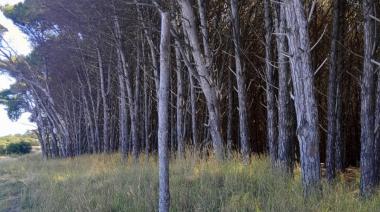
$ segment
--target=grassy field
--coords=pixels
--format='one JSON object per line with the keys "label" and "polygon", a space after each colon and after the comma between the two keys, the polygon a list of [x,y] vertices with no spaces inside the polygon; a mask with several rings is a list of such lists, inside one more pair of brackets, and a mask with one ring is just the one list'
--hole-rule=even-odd
{"label": "grassy field", "polygon": [[[157,162],[154,158],[147,161],[143,156],[138,164],[130,162],[124,164],[117,153],[112,155],[100,155],[84,156],[73,159],[42,161],[38,155],[23,156],[16,160],[6,161],[0,161],[0,211],[44,211],[48,212],[65,211],[69,212],[78,211],[154,211],[157,207],[158,178]],[[221,164],[211,159],[199,161],[191,158],[184,161],[172,161],[170,168],[171,174],[170,178],[171,200],[172,211],[352,211],[380,211],[380,195],[375,196],[372,200],[361,200],[358,196],[358,179],[357,171],[350,174],[350,181],[341,175],[334,186],[323,185],[323,197],[319,199],[315,198],[305,201],[302,197],[299,175],[297,170],[294,178],[279,175],[271,170],[266,158],[255,157],[248,166],[242,165],[237,159]]]}

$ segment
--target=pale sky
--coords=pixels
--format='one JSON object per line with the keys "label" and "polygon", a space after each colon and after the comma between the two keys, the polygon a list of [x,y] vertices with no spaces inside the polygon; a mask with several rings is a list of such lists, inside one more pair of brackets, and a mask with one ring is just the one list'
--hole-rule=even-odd
{"label": "pale sky", "polygon": [[[25,35],[15,26],[11,20],[8,20],[0,11],[0,24],[7,28],[9,30],[4,34],[4,38],[10,45],[18,54],[26,55],[30,53],[32,48]],[[0,104],[0,136],[8,135],[13,134],[20,134],[24,133],[28,130],[34,129],[36,128],[34,123],[30,123],[28,119],[30,114],[25,112],[17,122],[13,122],[8,118],[7,113],[4,106]],[[0,74],[0,90],[7,89],[15,80],[5,74]],[[0,6],[8,4],[15,4],[24,0],[0,0]]]}

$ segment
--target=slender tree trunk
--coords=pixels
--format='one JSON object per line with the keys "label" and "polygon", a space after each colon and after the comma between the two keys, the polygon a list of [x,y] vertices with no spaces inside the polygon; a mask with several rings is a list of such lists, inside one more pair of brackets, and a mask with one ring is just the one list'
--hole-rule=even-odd
{"label": "slender tree trunk", "polygon": [[121,147],[121,151],[123,159],[126,159],[127,153],[127,131],[127,111],[126,98],[125,83],[120,57],[118,59],[118,72],[119,90],[120,94],[119,107],[119,143]]}
{"label": "slender tree trunk", "polygon": [[132,148],[134,158],[137,159],[140,152],[140,139],[143,137],[141,133],[141,120],[142,120],[138,114],[142,114],[140,104],[141,106],[141,88],[140,84],[141,80],[141,46],[139,43],[137,46],[137,53],[136,57],[137,59],[136,63],[135,84],[134,106],[134,111],[136,122],[135,128],[136,130],[136,136],[137,136],[133,144],[133,150]]}
{"label": "slender tree trunk", "polygon": [[[343,116],[342,111],[342,74],[341,72],[339,77],[338,75],[337,95],[336,116],[336,133],[335,140],[336,138],[335,145],[335,166],[336,172],[343,172],[345,164],[345,144],[343,136],[342,121]],[[338,68],[338,71],[342,69]]]}
{"label": "slender tree trunk", "polygon": [[341,130],[337,128],[337,104],[338,96],[337,98],[338,84],[338,75],[340,74],[338,68],[338,44],[339,38],[340,20],[341,16],[340,14],[341,10],[342,2],[341,0],[335,0],[333,4],[333,22],[331,46],[330,55],[330,67],[328,87],[328,118],[327,116],[328,124],[327,142],[326,149],[326,173],[327,179],[330,183],[334,179],[336,174],[335,161],[335,155],[337,131]]}
{"label": "slender tree trunk", "polygon": [[232,81],[231,72],[232,71],[228,70],[228,84],[227,109],[227,155],[230,160],[232,157],[232,145],[233,141],[232,136],[232,132],[233,114],[233,86]]}
{"label": "slender tree trunk", "polygon": [[364,30],[364,53],[363,72],[361,86],[361,149],[360,164],[361,170],[360,187],[361,195],[366,197],[372,195],[376,179],[375,172],[375,130],[375,83],[376,81],[374,65],[370,62],[374,55],[375,35],[375,21],[370,17],[375,15],[375,0],[363,0]]}
{"label": "slender tree trunk", "polygon": [[[121,34],[119,22],[117,16],[114,21],[115,28],[116,42],[117,46],[116,47],[117,53],[120,60],[123,73],[123,77],[125,80],[126,87],[129,106],[130,117],[130,121],[132,145],[132,154],[135,160],[139,159],[138,158],[138,135],[137,120],[137,116],[135,107],[137,107],[137,105],[135,104],[133,92],[131,78],[131,72],[129,69],[129,65],[126,60],[121,44]],[[137,98],[136,95],[135,98]]]}
{"label": "slender tree trunk", "polygon": [[158,128],[159,158],[159,212],[168,212],[170,205],[169,180],[169,157],[168,146],[169,126],[168,122],[169,116],[169,98],[170,64],[170,26],[169,13],[162,13],[161,35],[160,54],[160,84],[159,88],[158,111],[158,122],[159,130]]}
{"label": "slender tree trunk", "polygon": [[176,62],[177,68],[176,66],[177,84],[177,90],[176,111],[176,130],[178,154],[178,158],[182,159],[184,155],[185,149],[185,143],[184,133],[185,135],[184,126],[184,111],[185,103],[183,87],[184,87],[183,83],[183,79],[181,59],[180,51],[178,45],[178,41],[176,41],[176,46],[175,50]]}
{"label": "slender tree trunk", "polygon": [[191,124],[192,138],[192,142],[194,146],[195,151],[197,151],[199,147],[198,137],[197,110],[197,105],[196,92],[195,88],[194,81],[192,74],[189,72],[190,89],[190,93],[191,111]]}
{"label": "slender tree trunk", "polygon": [[376,103],[375,122],[375,155],[376,179],[376,184],[379,185],[380,183],[380,73],[378,70],[377,75],[377,82],[376,99]]}
{"label": "slender tree trunk", "polygon": [[149,90],[148,79],[149,79],[146,67],[144,65],[144,80],[143,84],[144,96],[144,120],[145,140],[145,151],[146,157],[149,157],[150,149],[151,129],[150,125],[151,119],[152,118],[151,115],[150,106],[151,106],[149,94],[150,93]]}
{"label": "slender tree trunk", "polygon": [[287,0],[285,5],[286,11],[286,16],[288,31],[289,52],[292,71],[292,79],[294,91],[295,105],[297,120],[297,135],[300,145],[300,151],[302,182],[305,196],[307,197],[314,192],[320,192],[320,167],[319,144],[319,139],[318,116],[317,105],[314,90],[314,74],[311,62],[310,47],[308,28],[308,24],[304,10],[304,6],[301,0]]}
{"label": "slender tree trunk", "polygon": [[247,104],[246,97],[247,99],[246,86],[246,81],[244,73],[242,67],[241,59],[240,40],[240,30],[239,17],[238,4],[238,0],[231,0],[231,15],[233,34],[235,57],[236,80],[238,89],[238,97],[239,119],[239,125],[241,148],[241,153],[245,162],[248,162],[249,158],[250,150],[250,139],[248,125],[248,117]]}
{"label": "slender tree trunk", "polygon": [[276,29],[277,35],[276,39],[278,60],[278,72],[279,76],[278,81],[279,86],[278,101],[278,162],[281,169],[286,172],[292,173],[293,169],[293,163],[292,152],[293,146],[292,142],[293,138],[292,127],[293,122],[291,109],[292,103],[290,97],[290,91],[288,83],[290,79],[289,61],[285,55],[288,53],[286,37],[284,36],[286,28],[285,12],[284,7],[278,6],[276,9],[277,14],[276,25]]}
{"label": "slender tree trunk", "polygon": [[104,152],[108,152],[109,150],[109,128],[108,130],[109,123],[108,110],[107,95],[105,89],[104,74],[103,67],[103,63],[100,51],[97,47],[98,67],[99,71],[100,81],[101,89],[100,87],[103,107],[103,150]]}
{"label": "slender tree trunk", "polygon": [[274,71],[273,67],[271,63],[272,59],[272,34],[273,30],[271,13],[270,0],[264,0],[265,30],[266,30],[265,37],[265,43],[266,65],[266,77],[267,83],[266,81],[267,113],[267,135],[269,150],[272,166],[274,166],[277,160],[278,149],[277,138],[278,137],[277,132],[277,115],[275,97],[275,80]]}

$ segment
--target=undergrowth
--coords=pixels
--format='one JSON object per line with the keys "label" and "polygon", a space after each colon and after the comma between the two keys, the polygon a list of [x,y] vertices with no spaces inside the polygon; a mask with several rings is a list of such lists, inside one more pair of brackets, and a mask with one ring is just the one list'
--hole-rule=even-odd
{"label": "undergrowth", "polygon": [[[68,211],[153,211],[157,210],[158,190],[158,178],[157,159],[142,156],[137,163],[130,159],[126,162],[122,161],[118,153],[110,155],[87,155],[71,159],[42,161],[39,156],[27,156],[14,161],[1,162],[0,167],[0,211],[12,208],[16,208],[26,211]],[[340,175],[333,186],[323,182],[323,197],[304,200],[300,183],[299,168],[295,172],[294,177],[281,174],[272,170],[266,157],[253,157],[248,165],[243,165],[238,157],[221,163],[213,159],[197,159],[189,154],[186,160],[171,160],[170,168],[171,211],[340,211],[380,211],[380,194],[369,200],[361,200],[358,194],[358,171],[351,173],[351,180],[347,180],[344,175]]]}

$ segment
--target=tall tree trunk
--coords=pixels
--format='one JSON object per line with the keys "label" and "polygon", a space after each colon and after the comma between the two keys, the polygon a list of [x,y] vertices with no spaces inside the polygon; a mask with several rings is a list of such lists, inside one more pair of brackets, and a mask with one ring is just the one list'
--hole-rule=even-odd
{"label": "tall tree trunk", "polygon": [[103,67],[103,63],[100,51],[97,47],[98,67],[99,71],[100,81],[101,89],[100,87],[103,107],[103,150],[104,152],[108,152],[109,150],[109,130],[108,128],[109,124],[108,109],[107,96],[105,88],[104,74]]}
{"label": "tall tree trunk", "polygon": [[375,15],[375,0],[363,0],[364,30],[364,53],[363,72],[361,86],[361,148],[360,165],[361,169],[360,188],[361,195],[366,197],[372,194],[376,180],[375,171],[375,129],[375,84],[376,80],[374,67],[371,61],[374,55],[375,35],[375,21],[370,17]]}
{"label": "tall tree trunk", "polygon": [[326,173],[327,179],[330,183],[334,179],[336,174],[335,161],[335,155],[337,131],[341,131],[337,127],[337,104],[338,98],[337,94],[338,88],[338,75],[340,74],[338,68],[338,48],[340,24],[342,0],[335,0],[333,4],[333,25],[331,39],[330,62],[330,66],[328,88],[328,118],[327,116],[328,124],[328,128],[326,150]]}
{"label": "tall tree trunk", "polygon": [[185,103],[183,87],[184,87],[183,82],[183,76],[182,71],[183,71],[181,62],[181,58],[178,41],[176,41],[175,55],[176,57],[176,65],[177,85],[177,89],[176,110],[176,129],[178,156],[179,159],[182,159],[184,155],[185,149],[185,143],[184,133],[185,135],[184,126],[184,111]]}
{"label": "tall tree trunk", "polygon": [[238,89],[238,97],[239,119],[239,125],[241,148],[241,153],[245,162],[248,162],[249,158],[250,150],[250,139],[248,125],[248,117],[247,104],[246,97],[247,99],[246,86],[246,81],[244,73],[242,67],[241,59],[240,40],[240,26],[239,21],[238,0],[231,0],[231,15],[233,34],[235,57],[236,80]]}
{"label": "tall tree trunk", "polygon": [[284,36],[286,28],[285,12],[284,7],[278,6],[276,10],[277,17],[275,22],[276,24],[276,31],[277,35],[276,38],[278,61],[278,72],[279,76],[278,81],[279,86],[278,101],[278,162],[281,169],[286,172],[292,173],[293,169],[293,160],[292,155],[293,151],[293,142],[292,123],[293,125],[292,112],[291,107],[293,107],[290,97],[290,91],[288,83],[290,79],[290,72],[288,63],[289,61],[285,55],[288,53],[286,37]]}
{"label": "tall tree trunk", "polygon": [[169,13],[162,13],[161,35],[160,54],[160,76],[158,106],[158,124],[159,162],[159,212],[168,212],[170,205],[169,180],[169,165],[168,148],[169,126],[168,122],[169,116],[169,98],[170,66],[170,26]]}
{"label": "tall tree trunk", "polygon": [[[186,32],[188,38],[190,42],[192,55],[199,75],[200,75],[200,84],[203,92],[206,98],[206,102],[208,110],[209,120],[209,127],[211,134],[213,146],[216,156],[218,160],[223,160],[224,156],[223,144],[223,140],[221,132],[220,114],[218,98],[217,97],[215,83],[211,76],[210,70],[211,68],[207,62],[208,57],[202,54],[200,44],[196,27],[194,11],[192,6],[189,0],[180,0],[178,1],[182,11],[183,20],[182,23]],[[204,44],[204,48],[207,48],[208,46]]]}
{"label": "tall tree trunk", "polygon": [[376,184],[379,185],[380,181],[380,73],[378,70],[377,75],[377,82],[376,99],[375,126],[375,155],[376,179]]}
{"label": "tall tree trunk", "polygon": [[265,25],[265,31],[266,29],[265,38],[266,72],[266,81],[267,113],[267,136],[269,147],[269,151],[272,165],[274,166],[277,160],[278,149],[277,138],[277,117],[275,97],[275,81],[274,70],[271,63],[272,59],[272,34],[273,30],[271,13],[270,0],[264,0]]}
{"label": "tall tree trunk", "polygon": [[190,90],[190,94],[191,112],[191,125],[192,137],[192,141],[194,148],[195,151],[197,151],[199,147],[198,137],[197,110],[197,105],[196,92],[194,82],[194,80],[192,75],[189,71]]}
{"label": "tall tree trunk", "polygon": [[145,142],[145,151],[146,157],[149,157],[150,150],[151,130],[151,111],[150,112],[151,101],[149,95],[150,94],[148,80],[149,79],[146,66],[144,66],[144,80],[143,84],[144,96],[144,118]]}
{"label": "tall tree trunk", "polygon": [[320,167],[319,144],[318,114],[314,88],[314,74],[311,62],[310,47],[308,28],[308,24],[304,10],[304,6],[301,0],[287,0],[285,5],[286,11],[286,16],[288,31],[289,52],[292,71],[292,79],[294,91],[295,105],[297,120],[297,135],[300,145],[300,149],[302,181],[305,196],[308,197],[311,193],[320,191]]}
{"label": "tall tree trunk", "polygon": [[127,153],[127,144],[127,109],[126,98],[125,83],[120,57],[118,57],[118,72],[119,90],[120,94],[119,107],[119,143],[121,147],[121,151],[123,159],[126,159]]}
{"label": "tall tree trunk", "polygon": [[121,62],[122,72],[123,70],[123,76],[125,80],[127,92],[128,102],[129,103],[130,121],[132,145],[132,154],[135,160],[139,159],[138,158],[138,135],[137,120],[137,116],[135,108],[137,105],[135,104],[132,86],[131,77],[131,71],[125,57],[124,53],[122,49],[121,40],[121,34],[119,22],[117,16],[115,16],[114,22],[116,41],[116,48],[118,56]]}
{"label": "tall tree trunk", "polygon": [[142,135],[141,127],[142,125],[142,121],[141,116],[137,115],[139,114],[143,114],[141,112],[141,83],[141,45],[139,42],[137,46],[136,61],[135,84],[134,106],[134,111],[136,122],[135,126],[136,132],[136,136],[135,140],[133,144],[133,148],[132,150],[134,159],[137,159],[140,152],[140,141],[143,136]]}
{"label": "tall tree trunk", "polygon": [[233,114],[233,85],[232,81],[231,72],[232,71],[228,70],[228,87],[227,106],[227,155],[230,160],[232,157],[232,145],[233,141],[232,136],[232,132]]}

